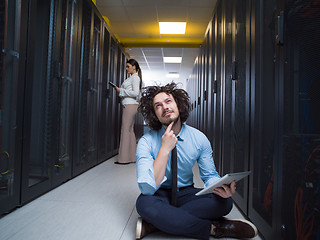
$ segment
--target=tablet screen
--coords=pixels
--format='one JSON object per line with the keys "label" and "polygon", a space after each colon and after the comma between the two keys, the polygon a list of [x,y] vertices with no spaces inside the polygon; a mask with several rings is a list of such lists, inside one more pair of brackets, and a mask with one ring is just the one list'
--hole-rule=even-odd
{"label": "tablet screen", "polygon": [[225,175],[220,179],[214,183],[205,188],[197,193],[196,194],[197,196],[200,195],[212,193],[212,190],[217,187],[221,187],[224,184],[229,185],[234,179],[236,182],[247,176],[252,172],[250,171],[248,171],[246,172],[230,173]]}
{"label": "tablet screen", "polygon": [[117,87],[114,83],[110,82],[109,83],[110,85],[114,87]]}

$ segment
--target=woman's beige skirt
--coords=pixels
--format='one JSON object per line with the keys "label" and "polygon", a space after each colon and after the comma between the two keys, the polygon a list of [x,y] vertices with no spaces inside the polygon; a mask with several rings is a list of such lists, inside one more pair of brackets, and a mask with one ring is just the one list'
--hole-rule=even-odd
{"label": "woman's beige skirt", "polygon": [[121,131],[120,140],[120,145],[119,149],[118,162],[121,163],[125,163],[136,162],[136,139],[134,131],[134,128],[135,116],[137,112],[138,104],[129,104],[124,106],[123,110],[122,119]]}

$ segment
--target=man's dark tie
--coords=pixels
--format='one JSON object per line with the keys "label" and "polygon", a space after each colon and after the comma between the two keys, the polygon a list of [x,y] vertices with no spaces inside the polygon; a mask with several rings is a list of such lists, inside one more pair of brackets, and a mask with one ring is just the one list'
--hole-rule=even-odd
{"label": "man's dark tie", "polygon": [[171,198],[171,205],[176,206],[177,206],[177,151],[176,147],[172,150],[171,163],[172,181]]}

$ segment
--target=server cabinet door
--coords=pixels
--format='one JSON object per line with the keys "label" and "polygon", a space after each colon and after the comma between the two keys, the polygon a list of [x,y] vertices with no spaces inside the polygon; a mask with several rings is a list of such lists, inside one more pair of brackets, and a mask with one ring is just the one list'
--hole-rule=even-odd
{"label": "server cabinet door", "polygon": [[88,152],[93,161],[97,164],[97,141],[98,111],[97,113],[98,105],[98,80],[100,77],[100,65],[101,59],[100,61],[101,49],[101,19],[94,13],[93,22],[94,26],[93,27],[92,53],[92,65],[90,75],[90,84],[88,97],[88,101],[87,103],[89,112],[87,113],[88,119],[88,135],[89,139],[88,144]]}
{"label": "server cabinet door", "polygon": [[206,121],[206,133],[208,138],[211,143],[212,148],[213,146],[213,135],[214,123],[213,112],[215,111],[214,104],[214,90],[213,88],[214,84],[214,80],[213,76],[214,68],[213,50],[212,49],[214,48],[213,43],[213,25],[212,20],[209,24],[209,25],[206,37],[207,45],[206,66],[207,64],[206,71],[207,78],[206,99],[206,113],[207,111],[205,123]]}
{"label": "server cabinet door", "polygon": [[[246,0],[242,0],[238,1],[233,1],[232,12],[232,60],[229,64],[231,68],[231,78],[232,90],[231,94],[232,98],[231,109],[231,143],[230,147],[231,155],[231,171],[234,172],[248,171],[249,165],[249,110],[250,100],[249,96],[250,78],[249,70],[250,68],[250,50],[249,45],[250,39],[248,34],[250,27],[250,21],[249,2]],[[247,213],[248,185],[248,178],[246,178],[237,183],[237,188],[236,195],[233,197],[237,204],[242,210],[243,212]]]}
{"label": "server cabinet door", "polygon": [[206,104],[204,94],[205,94],[206,86],[206,78],[204,68],[205,70],[205,60],[204,62],[206,51],[206,41],[204,41],[203,44],[200,49],[199,60],[199,104],[200,102],[199,109],[199,127],[197,128],[203,132],[205,132],[205,123],[204,125],[205,119],[205,106]]}
{"label": "server cabinet door", "polygon": [[110,157],[111,151],[110,152],[111,146],[111,132],[112,126],[109,117],[110,113],[109,108],[110,95],[114,90],[108,83],[109,81],[113,81],[113,79],[110,80],[109,75],[110,68],[109,63],[110,63],[109,59],[110,53],[109,54],[110,48],[110,35],[107,29],[104,27],[103,43],[103,47],[102,52],[103,50],[102,63],[103,68],[102,71],[102,76],[99,80],[99,92],[100,94],[99,99],[100,105],[99,109],[100,114],[99,121],[99,134],[98,138],[99,138],[98,144],[99,148],[98,154],[99,154],[98,158],[99,162],[105,160]]}
{"label": "server cabinet door", "polygon": [[80,70],[76,88],[77,89],[75,102],[76,110],[75,123],[76,121],[74,136],[76,142],[74,150],[73,171],[73,176],[83,172],[93,166],[97,163],[97,145],[96,141],[97,99],[97,83],[94,74],[95,65],[94,58],[95,54],[97,54],[95,47],[96,47],[95,43],[98,33],[93,29],[96,23],[94,19],[93,11],[90,5],[87,1],[83,1],[82,9],[80,10],[82,19],[80,21],[79,31],[80,31],[78,50],[80,53],[80,60],[76,68]]}
{"label": "server cabinet door", "polygon": [[203,85],[202,78],[202,64],[203,66],[202,57],[202,48],[200,48],[199,55],[198,55],[197,74],[196,78],[197,78],[196,82],[197,84],[197,88],[196,86],[197,92],[197,128],[201,130],[202,126],[201,127],[202,116],[201,118],[202,112],[202,107],[203,103],[201,97],[202,99],[202,83]]}
{"label": "server cabinet door", "polygon": [[[120,98],[117,94],[115,97],[116,97],[114,104],[115,121],[115,125],[113,125],[115,129],[115,133],[114,138],[115,139],[114,144],[115,153],[118,153],[120,142],[121,127],[122,117],[122,111]],[[117,65],[115,74],[116,76],[116,82],[118,86],[121,86],[122,82],[126,79],[123,73],[123,68],[125,65],[124,60],[120,46],[117,45],[116,49],[117,55]]]}
{"label": "server cabinet door", "polygon": [[216,52],[215,50],[216,66],[216,108],[215,123],[216,123],[214,132],[214,136],[215,162],[217,170],[222,174],[222,153],[221,149],[222,145],[221,137],[222,139],[223,117],[222,115],[223,111],[223,99],[222,70],[222,51],[223,47],[222,42],[223,31],[222,22],[222,1],[217,2],[217,8],[215,20],[215,46]]}
{"label": "server cabinet door", "polygon": [[232,88],[231,72],[232,54],[232,12],[233,0],[223,0],[222,3],[222,38],[221,75],[221,86],[222,106],[221,110],[222,122],[222,134],[220,139],[221,143],[222,163],[222,168],[219,174],[223,175],[232,171],[232,167],[233,163],[232,161],[230,148],[231,144],[232,135],[231,126],[231,103],[232,96],[231,92]]}
{"label": "server cabinet door", "polygon": [[197,64],[197,59],[196,57],[193,69],[189,79],[187,81],[187,91],[190,97],[191,107],[190,115],[187,121],[187,124],[191,126],[196,126],[195,121],[196,116],[195,103],[196,94],[195,87],[195,83],[196,69],[195,65]]}
{"label": "server cabinet door", "polygon": [[199,70],[200,60],[199,55],[196,60],[195,66],[195,70],[194,87],[195,99],[194,103],[195,109],[195,116],[194,123],[196,128],[199,128],[199,111],[200,107],[199,102]]}
{"label": "server cabinet door", "polygon": [[19,40],[16,34],[20,30],[19,21],[20,15],[16,15],[16,9],[20,7],[17,1],[0,1],[0,89],[0,149],[1,153],[0,164],[0,215],[14,208],[19,204],[20,194],[20,164],[17,138],[17,133],[18,125],[18,116],[20,116],[19,110],[17,105],[18,95],[18,71],[19,73],[18,64],[20,59],[19,50]]}
{"label": "server cabinet door", "polygon": [[198,122],[199,116],[199,110],[200,106],[198,102],[199,98],[199,80],[198,82],[199,76],[199,56],[198,56],[195,61],[194,72],[193,83],[194,101],[194,122],[194,127],[198,128],[199,126],[199,120]]}
{"label": "server cabinet door", "polygon": [[23,146],[22,177],[22,203],[26,202],[50,189],[51,185],[52,167],[53,161],[56,155],[56,131],[57,123],[56,118],[57,114],[55,106],[57,105],[56,90],[56,78],[54,78],[54,73],[52,69],[53,62],[52,49],[54,21],[54,11],[53,2],[48,0],[44,1],[34,0],[29,2],[28,19],[21,20],[28,22],[28,35],[26,50],[26,62],[24,108]]}
{"label": "server cabinet door", "polygon": [[275,10],[277,5],[275,0],[268,1],[253,1],[252,11],[251,30],[252,53],[251,58],[251,122],[250,130],[251,132],[250,151],[250,159],[255,159],[249,163],[252,171],[250,178],[249,207],[249,216],[255,223],[262,234],[267,239],[277,239],[274,234],[274,230],[276,218],[275,204],[273,201],[276,195],[275,172],[276,160],[276,125],[277,121],[276,116],[276,64],[276,52],[274,42],[274,25]]}
{"label": "server cabinet door", "polygon": [[209,77],[209,67],[208,60],[210,49],[209,41],[210,35],[210,31],[206,34],[204,42],[205,42],[203,52],[203,65],[202,69],[203,81],[203,94],[203,107],[202,122],[202,126],[203,130],[207,135],[208,133],[208,106],[209,104],[208,99],[209,83],[208,85]]}
{"label": "server cabinet door", "polygon": [[[111,38],[110,55],[110,81],[113,81],[118,87],[119,85],[119,79],[117,79],[117,70],[116,72],[118,61],[118,55],[116,43],[113,38]],[[115,126],[118,124],[117,121],[116,109],[117,107],[117,96],[115,90],[114,90],[110,92],[109,109],[109,113],[108,118],[109,118],[108,122],[110,122],[111,126]],[[111,134],[111,147],[110,151],[111,151],[113,155],[118,153],[117,144],[117,131],[115,127],[112,127]]]}
{"label": "server cabinet door", "polygon": [[217,105],[218,100],[217,95],[218,91],[217,90],[218,84],[217,80],[218,76],[217,69],[218,61],[217,56],[219,49],[218,50],[217,39],[217,12],[215,12],[212,21],[212,47],[211,52],[212,50],[212,62],[211,66],[212,70],[211,71],[212,77],[211,90],[210,88],[211,94],[211,98],[212,110],[210,114],[211,114],[212,124],[210,133],[212,141],[213,154],[214,162],[215,160],[216,169],[219,170],[221,165],[219,159],[217,151],[218,144],[217,143],[218,139],[215,134],[219,131],[217,129],[218,119],[217,115],[218,111],[218,103]]}
{"label": "server cabinet door", "polygon": [[56,71],[54,76],[57,80],[57,109],[59,118],[57,128],[59,130],[57,133],[57,146],[58,156],[54,160],[52,178],[53,176],[53,187],[71,178],[72,154],[72,119],[74,92],[74,82],[73,68],[75,60],[75,50],[74,46],[76,34],[74,34],[75,30],[75,24],[76,20],[75,16],[76,10],[76,3],[72,0],[61,0],[59,1],[55,1],[56,6],[55,17],[56,21],[55,28],[55,37],[54,52],[53,56],[54,60],[53,64]]}
{"label": "server cabinet door", "polygon": [[320,195],[319,191],[320,175],[320,114],[319,110],[320,102],[320,48],[319,44],[320,34],[320,1],[286,1],[283,11],[277,13],[278,25],[276,42],[284,51],[284,68],[283,81],[281,81],[280,103],[281,107],[280,114],[283,124],[280,139],[280,155],[278,159],[282,159],[281,184],[281,193],[282,201],[278,203],[281,216],[278,226],[284,239],[320,239]]}

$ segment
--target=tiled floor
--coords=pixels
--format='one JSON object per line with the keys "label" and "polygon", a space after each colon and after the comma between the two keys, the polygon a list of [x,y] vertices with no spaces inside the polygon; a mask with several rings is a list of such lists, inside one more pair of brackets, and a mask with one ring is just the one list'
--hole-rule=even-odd
{"label": "tiled floor", "polygon": [[[20,208],[5,216],[0,219],[0,239],[5,240],[113,240],[135,240],[135,228],[138,215],[135,208],[135,200],[139,194],[139,190],[136,181],[136,169],[135,164],[125,165],[117,165],[113,164],[117,157],[116,156],[84,173]],[[147,236],[143,239],[173,239],[180,240],[189,238],[174,237],[163,233],[156,233]],[[234,207],[232,212],[227,216],[233,218],[243,218],[239,211]],[[196,185],[200,184],[199,177],[195,178]],[[260,240],[261,238],[257,236],[254,240]],[[197,174],[197,167],[194,172]]]}

